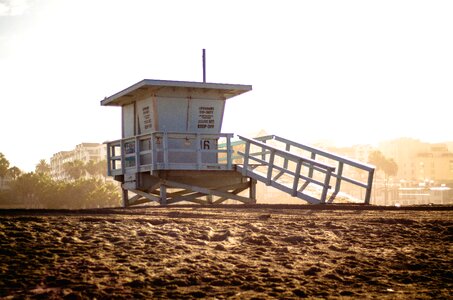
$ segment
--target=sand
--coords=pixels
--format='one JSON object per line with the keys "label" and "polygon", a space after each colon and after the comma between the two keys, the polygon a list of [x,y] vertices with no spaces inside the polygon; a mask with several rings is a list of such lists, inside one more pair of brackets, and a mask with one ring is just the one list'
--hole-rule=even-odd
{"label": "sand", "polygon": [[176,299],[207,298],[214,299],[295,299],[304,297],[326,299],[453,299],[453,210],[371,210],[340,207],[323,210],[311,206],[203,207],[166,207],[153,207],[75,211],[0,210],[0,298],[79,299],[167,298]]}

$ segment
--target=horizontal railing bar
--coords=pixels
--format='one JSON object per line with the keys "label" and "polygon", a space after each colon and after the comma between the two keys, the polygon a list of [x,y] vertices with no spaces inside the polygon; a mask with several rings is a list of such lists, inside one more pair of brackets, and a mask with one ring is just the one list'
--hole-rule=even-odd
{"label": "horizontal railing bar", "polygon": [[229,170],[229,168],[224,164],[208,164],[186,163],[166,163],[168,164],[160,163],[156,163],[151,166],[155,170],[166,170],[164,169],[171,170]]}
{"label": "horizontal railing bar", "polygon": [[211,133],[200,133],[190,132],[186,133],[170,132],[154,132],[152,133],[147,133],[121,139],[106,142],[104,143],[109,144],[115,146],[120,146],[120,142],[123,141],[125,142],[134,141],[137,139],[142,140],[146,140],[153,136],[162,137],[166,135],[170,138],[182,139],[190,137],[194,139],[198,136],[205,138],[211,138],[215,139],[226,138],[230,138],[234,137],[234,133],[217,133],[219,134]]}
{"label": "horizontal railing bar", "polygon": [[[156,148],[155,150],[158,152],[170,152],[175,153],[184,152],[184,153],[188,152],[197,153],[195,152],[212,153],[225,153],[227,154],[228,152],[232,153],[234,152],[226,150],[206,149],[201,149],[193,148],[189,149],[177,148],[173,149],[169,148],[165,149],[161,148]],[[147,153],[152,153],[152,151],[147,151]],[[139,152],[142,154],[143,154],[143,152]]]}
{"label": "horizontal railing bar", "polygon": [[[343,180],[350,183],[357,185],[363,188],[368,188],[368,185],[359,181],[355,180],[351,178],[345,177],[340,177],[342,181]],[[333,173],[332,175],[334,176]],[[335,177],[337,177],[336,175]]]}
{"label": "horizontal railing bar", "polygon": [[304,158],[291,153],[285,150],[279,149],[264,143],[238,135],[239,137],[240,138],[250,143],[264,148],[268,148],[276,151],[280,157],[290,159],[293,161],[297,161],[300,159],[311,164],[333,171],[335,170],[335,167],[327,165],[322,163],[308,158]]}
{"label": "horizontal railing bar", "polygon": [[267,155],[271,153],[272,152],[268,150],[266,151],[257,152],[249,153],[249,156],[263,155]]}
{"label": "horizontal railing bar", "polygon": [[[254,161],[259,162],[263,165],[267,165],[270,164],[266,161],[258,158],[253,157],[249,157],[249,160],[253,160]],[[273,164],[273,168],[280,170],[287,170],[287,173],[290,172],[290,174],[294,175],[294,172],[291,172],[291,171],[278,166],[278,165]],[[323,173],[327,173],[328,172],[324,169],[317,167],[312,167],[315,170]],[[311,167],[311,165],[310,163],[302,163],[303,166],[307,167]],[[243,156],[245,155],[245,153],[238,151],[238,155],[239,154]],[[298,163],[294,161],[292,161],[295,163]],[[333,172],[332,175],[334,174]],[[278,155],[277,153],[276,155]],[[302,157],[301,159],[303,159]]]}
{"label": "horizontal railing bar", "polygon": [[[260,163],[260,166],[267,165],[268,165],[268,162],[264,160],[263,160],[252,156],[247,159],[252,160]],[[237,153],[243,156],[245,156],[245,153],[240,151],[237,152]]]}
{"label": "horizontal railing bar", "polygon": [[318,155],[324,156],[324,157],[338,161],[352,166],[361,169],[368,171],[375,170],[374,166],[364,163],[353,160],[352,159],[330,153],[314,147],[301,144],[281,137],[273,135],[272,137],[276,140],[307,151],[316,153]]}
{"label": "horizontal railing bar", "polygon": [[152,153],[152,150],[142,150],[144,151],[140,151],[139,154],[141,155],[148,154]]}
{"label": "horizontal railing bar", "polygon": [[[308,181],[313,183],[324,187],[325,185],[324,183],[312,178],[299,174],[299,178],[304,179],[302,180]],[[273,165],[273,169],[275,169],[279,171],[292,176],[296,176],[295,172],[292,171],[284,168],[277,165]],[[249,161],[250,160],[256,161],[261,163],[260,166],[269,166],[269,162],[262,160],[258,158],[253,157],[249,157]],[[241,152],[240,152],[237,152],[243,155],[245,154]]]}
{"label": "horizontal railing bar", "polygon": [[[366,188],[368,187],[368,185],[359,181],[357,181],[353,179],[342,175],[338,175],[337,173],[333,172],[332,172],[331,176],[337,178],[341,179],[353,184],[357,185],[361,187]],[[314,170],[322,173],[326,173],[326,170],[316,167],[312,167],[313,169]],[[301,164],[306,167],[311,167],[309,164],[305,163]]]}
{"label": "horizontal railing bar", "polygon": [[[299,174],[299,178],[303,179],[303,180],[311,182],[324,187],[325,185],[324,183],[312,178]],[[277,170],[293,176],[297,176],[295,172],[289,170],[279,166],[274,165],[272,168]],[[330,187],[330,186],[331,185],[327,186]]]}

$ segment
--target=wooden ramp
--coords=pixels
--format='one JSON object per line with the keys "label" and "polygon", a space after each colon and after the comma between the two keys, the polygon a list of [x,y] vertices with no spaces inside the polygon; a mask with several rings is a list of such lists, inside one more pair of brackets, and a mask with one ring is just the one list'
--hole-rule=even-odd
{"label": "wooden ramp", "polygon": [[[249,177],[313,204],[333,203],[335,199],[340,199],[344,202],[362,202],[366,204],[370,204],[371,191],[374,171],[374,167],[318,149],[291,141],[277,136],[273,135],[251,139],[243,136],[238,136],[244,144],[244,151],[237,151],[243,158],[243,163],[236,166],[238,171],[244,176]],[[357,199],[342,192],[342,183],[349,183],[365,190],[364,199]],[[345,175],[344,171],[346,167],[350,169],[356,169],[350,174],[358,174],[358,178],[366,178],[366,183]]]}

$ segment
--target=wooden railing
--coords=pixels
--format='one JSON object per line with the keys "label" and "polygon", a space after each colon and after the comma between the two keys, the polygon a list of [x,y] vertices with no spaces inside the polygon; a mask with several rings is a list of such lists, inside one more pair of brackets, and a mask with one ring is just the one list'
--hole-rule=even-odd
{"label": "wooden railing", "polygon": [[[370,204],[371,192],[374,173],[374,166],[359,162],[319,149],[298,143],[273,135],[250,139],[242,136],[238,136],[243,144],[232,143],[233,134],[209,134],[165,132],[155,132],[113,141],[107,143],[108,176],[112,176],[161,170],[238,170],[245,176],[249,176],[313,203],[319,203],[332,202],[342,189],[342,183],[346,182],[355,186],[365,189],[364,204]],[[308,185],[315,186],[321,189],[320,197],[313,197],[305,190]],[[354,169],[363,173],[358,178],[351,175],[358,172],[352,172],[348,169]],[[261,175],[256,167],[264,168],[265,172]],[[335,179],[333,192],[331,188],[331,179]],[[278,179],[290,178],[290,183]],[[233,144],[237,150],[233,151]],[[349,172],[344,172],[347,167]],[[238,155],[242,158],[237,160]]]}
{"label": "wooden railing", "polygon": [[[240,151],[237,152],[244,157],[242,166],[237,166],[244,176],[249,176],[297,197],[301,198],[311,203],[326,203],[327,192],[330,188],[330,179],[332,174],[335,170],[335,167],[307,158],[296,155],[285,150],[279,149],[255,139],[251,139],[241,136],[237,136],[246,143],[244,152]],[[310,183],[321,187],[321,193],[319,198],[304,192]],[[303,171],[302,166],[307,166],[313,170],[319,171],[323,176],[322,180],[315,179],[310,174]],[[284,184],[280,178],[291,178],[290,185]],[[295,168],[289,166],[290,161]]]}
{"label": "wooden railing", "polygon": [[[189,133],[161,132],[155,132],[150,134],[144,134],[109,142],[107,142],[107,151],[108,175],[111,176],[159,170],[233,170],[232,159],[231,139],[234,134],[211,134]],[[224,139],[226,147],[218,147],[218,139]]]}
{"label": "wooden railing", "polygon": [[[307,152],[312,160],[323,161],[328,161],[329,164],[336,164],[336,171],[332,173],[332,177],[336,179],[334,191],[331,195],[329,200],[333,200],[341,190],[341,186],[343,182],[347,182],[358,187],[365,189],[364,203],[369,205],[371,196],[372,186],[375,167],[371,165],[340,156],[320,149],[298,143],[273,135],[259,137],[255,139],[265,143],[272,141],[278,144],[278,148],[284,148],[287,152],[291,151],[292,153],[304,151]],[[311,165],[309,168],[309,172],[308,177],[313,177],[313,171],[326,172],[323,168],[320,168],[315,165]],[[350,168],[348,174],[365,174],[363,176],[355,176],[358,178],[352,178],[352,176],[346,176],[344,173],[345,168]],[[288,166],[288,162],[286,159],[283,165]],[[366,180],[362,182],[362,177]]]}

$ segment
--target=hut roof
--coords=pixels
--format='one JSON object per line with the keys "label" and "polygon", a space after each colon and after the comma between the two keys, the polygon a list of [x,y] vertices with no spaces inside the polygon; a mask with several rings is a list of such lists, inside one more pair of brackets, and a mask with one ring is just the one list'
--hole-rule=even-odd
{"label": "hut roof", "polygon": [[226,99],[239,95],[253,89],[251,85],[227,84],[217,83],[193,82],[145,79],[109,97],[104,98],[101,102],[101,106],[120,106],[132,102],[135,96],[146,91],[153,93],[157,93],[163,90],[175,92],[179,92],[183,91],[192,93],[193,92],[199,93],[216,92],[221,98]]}

